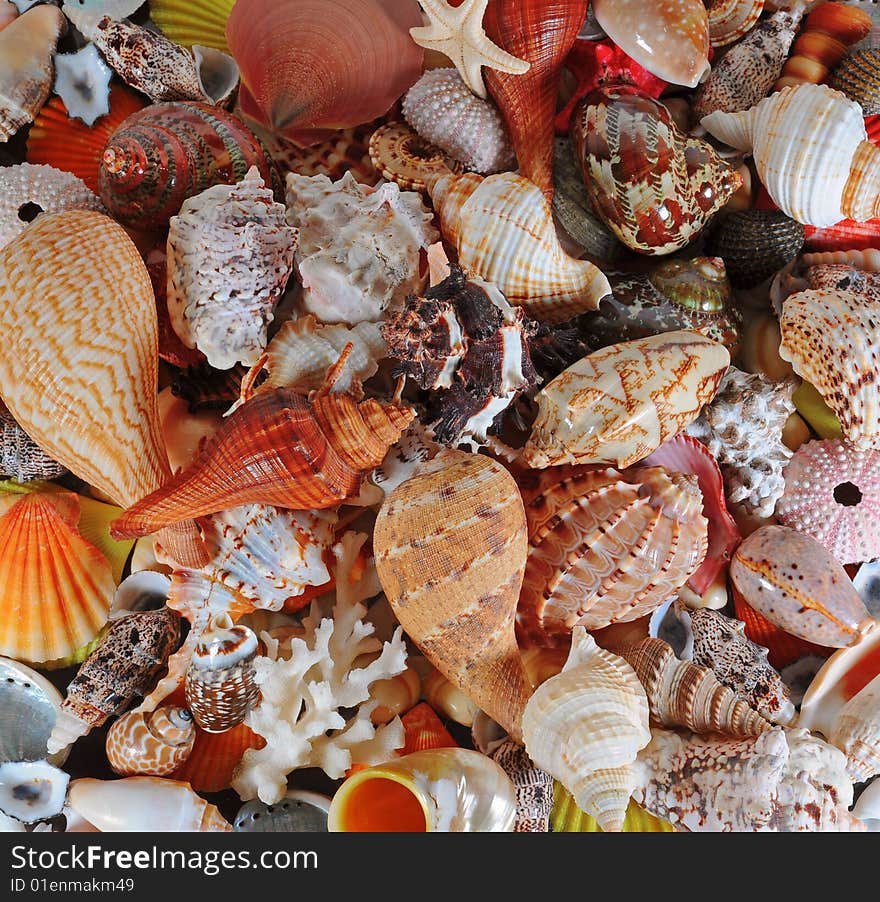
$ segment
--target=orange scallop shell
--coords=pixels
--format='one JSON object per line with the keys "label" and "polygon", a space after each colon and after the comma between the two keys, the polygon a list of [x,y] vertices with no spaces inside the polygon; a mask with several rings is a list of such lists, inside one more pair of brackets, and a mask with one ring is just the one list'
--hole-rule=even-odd
{"label": "orange scallop shell", "polygon": [[233,773],[248,748],[262,748],[265,744],[265,740],[242,723],[227,731],[214,734],[206,732],[197,727],[194,745],[186,762],[172,775],[174,779],[190,783],[195,791],[205,793],[218,792],[231,787]]}
{"label": "orange scallop shell", "polygon": [[404,728],[404,746],[397,754],[404,755],[428,749],[459,747],[459,745],[446,729],[438,716],[426,702],[420,702],[401,718]]}

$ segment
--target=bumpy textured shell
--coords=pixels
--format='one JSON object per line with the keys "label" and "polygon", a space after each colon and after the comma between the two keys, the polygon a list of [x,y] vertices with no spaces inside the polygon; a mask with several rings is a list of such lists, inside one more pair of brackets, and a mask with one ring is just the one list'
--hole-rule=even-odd
{"label": "bumpy textured shell", "polygon": [[515,162],[515,156],[500,113],[493,104],[476,96],[470,91],[454,68],[441,68],[426,71],[403,98],[402,112],[405,119],[422,138],[439,147],[470,170],[486,174],[510,168]]}
{"label": "bumpy textured shell", "polygon": [[785,725],[794,721],[795,709],[789,697],[789,689],[767,661],[767,650],[746,638],[743,623],[713,610],[703,608],[690,612],[690,622],[693,635],[693,663],[710,668],[721,683],[727,686],[769,721]]}
{"label": "bumpy textured shell", "polygon": [[640,461],[695,419],[701,408],[713,398],[731,357],[723,346],[695,333],[676,331],[612,346],[584,357],[551,382],[537,396],[539,411],[523,453],[523,460],[534,468],[566,463],[610,463],[622,468]]}
{"label": "bumpy textured shell", "polygon": [[850,53],[833,72],[829,82],[830,86],[843,93],[850,99],[858,103],[866,116],[880,114],[880,52],[876,49],[866,49]]}
{"label": "bumpy textured shell", "polygon": [[16,422],[5,406],[0,403],[0,474],[8,475],[19,482],[26,482],[35,479],[51,480],[67,472],[66,468],[56,462],[33,441]]}
{"label": "bumpy textured shell", "polygon": [[574,111],[571,128],[574,152],[597,214],[627,247],[645,254],[668,254],[691,242],[706,224],[710,216],[720,209],[741,185],[743,179],[707,142],[681,135],[666,108],[656,100],[636,90],[626,87],[598,89],[585,97]]}
{"label": "bumpy textured shell", "polygon": [[554,799],[554,780],[548,773],[535,765],[522,745],[508,739],[489,755],[509,776],[516,790],[517,816],[513,832],[547,832]]}
{"label": "bumpy textured shell", "polygon": [[168,278],[167,305],[173,328],[186,346],[201,349],[214,369],[227,369],[238,363],[254,365],[266,347],[268,325],[274,320],[274,309],[292,272],[298,231],[285,223],[285,206],[274,202],[271,189],[267,188],[254,166],[240,183],[234,186],[216,185],[184,201],[180,211],[169,223],[167,268]]}
{"label": "bumpy textured shell", "polygon": [[782,337],[779,353],[783,360],[790,361],[796,372],[816,389],[838,418],[845,438],[859,450],[880,450],[880,398],[876,386],[876,362],[880,353],[880,298],[873,299],[850,291],[822,289],[799,292],[786,299],[780,321]]}
{"label": "bumpy textured shell", "polygon": [[576,260],[565,253],[556,235],[550,204],[532,182],[511,172],[484,177],[469,173],[461,176],[443,176],[429,185],[430,195],[445,239],[456,248],[461,266],[470,274],[497,285],[511,304],[522,305],[530,316],[545,322],[558,323],[598,306],[601,299],[612,292],[608,281],[599,269],[588,261]]}
{"label": "bumpy textured shell", "polygon": [[438,146],[430,143],[404,122],[398,121],[379,126],[370,137],[369,152],[372,163],[382,176],[405,190],[425,191],[430,179],[452,172],[462,172],[466,168]]}
{"label": "bumpy textured shell", "polygon": [[537,689],[526,707],[523,717],[523,734],[526,751],[535,764],[560,781],[572,795],[578,807],[594,816],[604,830],[619,831],[622,827],[630,796],[635,789],[636,772],[633,766],[637,753],[650,739],[648,703],[643,689],[634,671],[623,659],[599,647],[581,626],[573,632],[571,652],[562,673],[550,678]]}
{"label": "bumpy textured shell", "polygon": [[677,474],[671,477],[659,467],[622,474],[612,469],[601,470],[565,467],[523,474],[519,481],[529,527],[529,554],[516,618],[522,644],[550,644],[566,638],[576,623],[591,629],[644,616],[670,597],[700,565],[707,551],[707,522],[701,513],[702,499],[694,477]]}
{"label": "bumpy textured shell", "polygon": [[514,479],[501,465],[484,456],[446,450],[387,496],[379,513],[374,536],[376,567],[383,589],[401,625],[434,666],[517,739],[520,734],[520,719],[531,688],[521,660],[514,635],[515,610],[526,559],[526,522],[521,497]]}
{"label": "bumpy textured shell", "polygon": [[183,764],[191,752],[195,738],[195,726],[190,712],[182,708],[160,708],[150,713],[130,712],[125,714],[114,723],[108,732],[105,747],[108,760],[112,769],[121,776],[139,774],[159,776],[169,776]]}
{"label": "bumpy textured shell", "polygon": [[308,177],[290,173],[287,177],[287,221],[301,231],[296,257],[297,270],[304,286],[303,307],[322,321],[354,323],[380,320],[385,309],[419,287],[419,250],[436,241],[437,234],[430,224],[432,216],[416,192],[401,192],[396,184],[389,183],[374,189],[360,184],[348,173],[335,183],[325,176]]}
{"label": "bumpy textured shell", "polygon": [[760,374],[747,374],[731,366],[721,381],[716,396],[695,421],[686,427],[687,433],[703,443],[717,460],[724,478],[725,491],[728,501],[762,517],[770,517],[785,487],[783,472],[793,453],[782,442],[783,426],[796,407],[791,399],[794,382],[776,383]]}
{"label": "bumpy textured shell", "polygon": [[689,662],[678,660],[672,648],[663,639],[647,638],[636,644],[622,649],[620,654],[632,666],[644,688],[648,699],[652,721],[664,727],[685,727],[697,733],[715,732],[736,737],[757,735],[770,729],[772,725],[730,689],[719,682],[711,669]]}
{"label": "bumpy textured shell", "polygon": [[852,784],[844,769],[844,754],[803,730],[786,731],[778,727],[755,738],[729,739],[717,736],[698,736],[655,729],[651,743],[640,753],[635,767],[639,782],[632,796],[651,813],[694,832],[815,832],[860,830],[859,822],[847,812],[853,796]]}
{"label": "bumpy textured shell", "polygon": [[237,117],[212,105],[198,102],[175,102],[152,105],[127,117],[111,135],[104,150],[99,175],[99,191],[103,203],[119,222],[140,229],[163,228],[180,209],[183,201],[216,184],[236,184],[242,180],[251,166],[256,166],[265,183],[272,186],[277,200],[282,198],[283,190],[277,170],[258,140]]}

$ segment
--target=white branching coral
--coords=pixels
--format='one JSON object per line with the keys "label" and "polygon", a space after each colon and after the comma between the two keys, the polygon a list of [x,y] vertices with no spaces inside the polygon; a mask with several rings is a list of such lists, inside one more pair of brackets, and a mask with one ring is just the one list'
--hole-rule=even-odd
{"label": "white branching coral", "polygon": [[[321,617],[319,604],[313,602],[309,615],[303,618],[304,637],[289,639],[289,657],[281,656],[287,650],[264,633],[268,654],[255,659],[256,679],[262,693],[261,703],[249,713],[245,723],[267,741],[262,749],[248,749],[237,770],[232,786],[244,800],[257,797],[269,805],[278,801],[286,791],[288,773],[297,768],[320,767],[333,779],[341,778],[353,763],[375,764],[389,759],[404,742],[403,727],[398,717],[378,729],[371,723],[371,714],[380,702],[370,698],[370,687],[375,682],[396,676],[406,668],[406,648],[400,627],[385,644],[373,635],[375,627],[363,619],[367,611],[348,575],[367,536],[349,531],[334,548],[337,595],[331,618]],[[361,654],[381,652],[376,659],[361,668],[353,663]]]}

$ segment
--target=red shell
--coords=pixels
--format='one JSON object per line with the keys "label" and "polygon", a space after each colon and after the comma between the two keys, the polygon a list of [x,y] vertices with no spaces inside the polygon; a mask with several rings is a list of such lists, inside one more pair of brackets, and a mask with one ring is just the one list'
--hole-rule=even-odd
{"label": "red shell", "polygon": [[416,751],[438,748],[456,748],[460,746],[449,733],[436,713],[427,703],[421,702],[401,717],[404,728],[404,746],[397,754],[406,755]]}
{"label": "red shell", "polygon": [[263,748],[266,740],[242,723],[222,733],[208,733],[197,727],[194,745],[186,762],[172,775],[171,779],[189,782],[194,791],[207,793],[218,792],[230,788],[234,771],[240,762],[246,750],[250,748]]}

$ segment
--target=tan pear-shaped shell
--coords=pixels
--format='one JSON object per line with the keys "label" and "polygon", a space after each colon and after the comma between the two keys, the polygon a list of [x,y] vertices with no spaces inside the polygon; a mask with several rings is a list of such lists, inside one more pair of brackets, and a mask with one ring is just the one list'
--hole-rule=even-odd
{"label": "tan pear-shaped shell", "polygon": [[537,186],[527,179],[513,173],[506,172],[484,178],[474,173],[445,175],[432,181],[428,187],[444,238],[457,249],[460,264],[468,273],[497,285],[511,304],[522,306],[532,318],[551,323],[562,322],[582,313],[597,309],[602,298],[611,294],[610,282],[594,264],[567,256],[557,237],[550,204]]}
{"label": "tan pear-shaped shell", "polygon": [[157,319],[153,293],[147,270],[135,246],[122,227],[107,216],[88,210],[42,215],[0,252],[0,327],[7,338],[0,360],[0,395],[18,423],[54,459],[125,507],[135,502],[171,477],[159,423],[157,396]]}
{"label": "tan pear-shaped shell", "polygon": [[391,607],[405,631],[436,668],[517,739],[520,735],[520,719],[531,689],[514,636],[515,613],[525,565],[527,547],[526,522],[521,497],[513,477],[501,465],[485,456],[446,450],[387,496],[377,518],[373,543],[378,574]]}
{"label": "tan pear-shaped shell", "polygon": [[847,217],[863,222],[880,214],[880,150],[868,141],[861,108],[843,94],[824,85],[798,84],[772,94],[747,111],[732,113],[717,111],[702,118],[701,123],[711,135],[740,150],[753,153],[759,177],[773,200],[786,213],[799,222],[816,226],[830,226]]}
{"label": "tan pear-shaped shell", "polygon": [[538,686],[526,707],[522,721],[524,745],[535,764],[559,780],[572,795],[578,807],[595,817],[604,831],[621,831],[630,795],[636,787],[636,773],[632,766],[640,749],[650,741],[648,702],[641,684],[631,666],[619,656],[598,647],[582,626],[573,630],[571,652],[562,672]]}
{"label": "tan pear-shaped shell", "polygon": [[772,725],[728,688],[720,683],[709,668],[677,659],[672,648],[661,639],[647,638],[621,651],[621,656],[633,667],[647,694],[652,720],[662,727],[682,726],[698,733],[715,732],[730,736],[754,736],[771,729]]}
{"label": "tan pear-shaped shell", "polygon": [[557,464],[611,464],[623,468],[640,461],[698,417],[703,406],[712,400],[731,359],[726,347],[694,332],[675,331],[610,346],[580,359],[549,383],[537,396],[539,411],[522,456],[531,467],[545,467]]}

